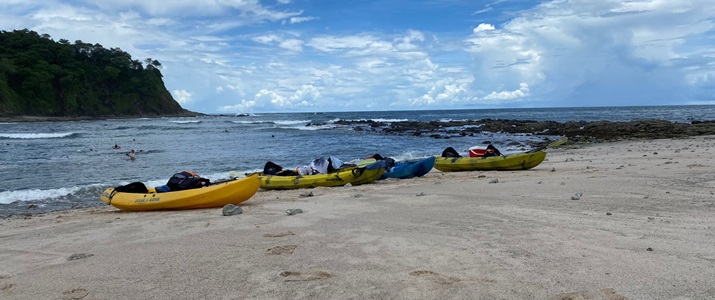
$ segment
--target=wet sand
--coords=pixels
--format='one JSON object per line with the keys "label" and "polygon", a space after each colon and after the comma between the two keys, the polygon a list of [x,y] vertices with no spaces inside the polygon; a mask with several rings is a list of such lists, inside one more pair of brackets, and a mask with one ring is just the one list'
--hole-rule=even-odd
{"label": "wet sand", "polygon": [[[224,217],[219,209],[133,213],[105,207],[51,213],[26,219],[14,218],[0,220],[0,298],[9,299],[511,299],[715,299],[715,135],[688,138],[621,142],[548,149],[547,161],[529,171],[444,173],[434,170],[422,178],[381,181],[364,186],[285,191],[261,191],[242,205],[243,214]],[[304,213],[286,215],[286,209],[300,208]]]}

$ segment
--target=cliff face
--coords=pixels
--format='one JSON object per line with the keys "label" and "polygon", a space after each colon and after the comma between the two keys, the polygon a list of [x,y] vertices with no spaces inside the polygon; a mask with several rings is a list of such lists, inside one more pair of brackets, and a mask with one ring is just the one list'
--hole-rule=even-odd
{"label": "cliff face", "polygon": [[107,49],[98,44],[90,44],[77,41],[70,43],[66,40],[54,41],[47,35],[43,35],[27,30],[17,30],[10,32],[0,31],[0,116],[4,116],[83,117],[118,117],[176,115],[198,115],[184,109],[173,99],[163,83],[160,62],[148,58],[142,62],[132,59],[130,55],[117,48]]}

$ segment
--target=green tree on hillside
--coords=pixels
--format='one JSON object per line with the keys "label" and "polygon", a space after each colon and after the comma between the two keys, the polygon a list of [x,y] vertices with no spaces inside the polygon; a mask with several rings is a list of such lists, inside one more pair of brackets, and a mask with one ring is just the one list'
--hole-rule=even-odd
{"label": "green tree on hillside", "polygon": [[0,115],[60,116],[78,117],[83,116],[142,116],[188,114],[171,96],[165,87],[162,78],[160,61],[149,58],[145,59],[144,64],[119,48],[105,48],[99,44],[91,44],[78,40],[72,43],[62,38],[57,43],[47,35],[26,30],[0,31]]}

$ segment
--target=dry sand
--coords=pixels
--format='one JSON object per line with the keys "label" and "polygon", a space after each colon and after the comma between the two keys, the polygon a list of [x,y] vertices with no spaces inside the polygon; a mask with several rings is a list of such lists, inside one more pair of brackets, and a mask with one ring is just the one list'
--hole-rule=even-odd
{"label": "dry sand", "polygon": [[[105,207],[54,213],[25,219],[0,219],[0,299],[715,299],[715,136],[673,140],[632,141],[549,150],[547,161],[529,171],[444,173],[434,170],[423,178],[382,181],[364,186],[285,191],[261,191],[242,205],[243,215],[222,216],[220,208],[186,211],[131,213]],[[286,209],[301,208],[304,213],[287,216]],[[310,191],[313,197],[300,197]]]}

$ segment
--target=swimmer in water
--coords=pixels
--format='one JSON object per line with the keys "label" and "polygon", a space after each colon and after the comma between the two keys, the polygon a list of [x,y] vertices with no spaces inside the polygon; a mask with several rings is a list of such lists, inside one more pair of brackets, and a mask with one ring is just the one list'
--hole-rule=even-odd
{"label": "swimmer in water", "polygon": [[129,156],[130,160],[135,160],[135,151],[133,149],[128,153],[125,154],[128,156]]}

